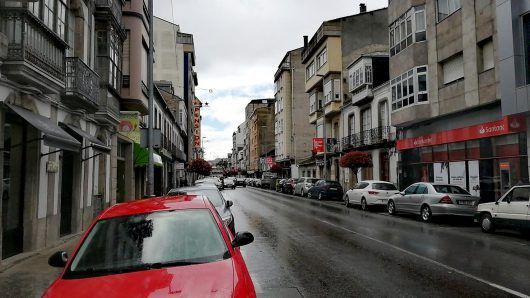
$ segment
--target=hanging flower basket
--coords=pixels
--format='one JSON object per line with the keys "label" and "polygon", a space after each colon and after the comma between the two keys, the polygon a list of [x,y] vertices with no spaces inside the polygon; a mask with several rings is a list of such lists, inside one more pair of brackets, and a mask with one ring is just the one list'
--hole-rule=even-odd
{"label": "hanging flower basket", "polygon": [[212,168],[212,166],[208,162],[203,159],[198,158],[191,161],[188,166],[187,169],[188,172],[197,173],[198,175],[209,176],[211,172]]}
{"label": "hanging flower basket", "polygon": [[373,165],[371,155],[360,151],[351,151],[342,156],[342,157],[339,162],[339,165],[344,168],[349,168],[354,170],[358,170],[360,168],[368,168],[373,167]]}

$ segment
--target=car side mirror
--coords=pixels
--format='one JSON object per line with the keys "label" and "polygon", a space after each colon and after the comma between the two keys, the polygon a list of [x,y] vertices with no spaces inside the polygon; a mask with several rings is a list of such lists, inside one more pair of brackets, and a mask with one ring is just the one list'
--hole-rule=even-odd
{"label": "car side mirror", "polygon": [[233,206],[233,202],[229,200],[227,200],[225,204],[226,208],[231,208],[229,207]]}
{"label": "car side mirror", "polygon": [[239,247],[252,243],[254,240],[254,236],[249,232],[237,232],[234,239],[231,244],[232,244],[233,247]]}
{"label": "car side mirror", "polygon": [[50,256],[48,260],[48,264],[53,267],[64,268],[67,263],[68,259],[68,255],[66,252],[62,251],[59,251]]}
{"label": "car side mirror", "polygon": [[405,196],[405,192],[400,192],[398,193],[402,196]]}
{"label": "car side mirror", "polygon": [[512,203],[511,202],[511,197],[508,197],[506,201],[507,201],[508,204]]}

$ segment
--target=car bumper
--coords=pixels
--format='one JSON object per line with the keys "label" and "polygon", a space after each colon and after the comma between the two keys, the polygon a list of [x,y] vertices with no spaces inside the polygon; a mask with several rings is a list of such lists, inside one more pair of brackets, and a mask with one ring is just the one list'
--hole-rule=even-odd
{"label": "car bumper", "polygon": [[388,202],[388,199],[375,199],[373,200],[367,200],[367,205],[374,206],[387,206]]}
{"label": "car bumper", "polygon": [[456,216],[471,217],[475,217],[476,212],[477,208],[473,206],[465,206],[450,204],[438,204],[434,205],[431,205],[431,211],[433,216],[441,216],[445,215]]}
{"label": "car bumper", "polygon": [[337,198],[342,199],[343,195],[343,193],[339,191],[324,191],[326,192],[322,192],[322,196],[327,198],[332,197],[333,197]]}

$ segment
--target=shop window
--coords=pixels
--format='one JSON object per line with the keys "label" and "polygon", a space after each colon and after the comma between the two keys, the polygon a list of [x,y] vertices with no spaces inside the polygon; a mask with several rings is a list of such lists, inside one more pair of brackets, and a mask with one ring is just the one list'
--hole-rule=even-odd
{"label": "shop window", "polygon": [[401,154],[404,163],[407,164],[416,163],[420,162],[420,150],[419,148],[415,148],[413,149],[412,149],[404,151],[402,155]]}
{"label": "shop window", "polygon": [[418,150],[420,151],[420,156],[421,162],[432,162],[433,160],[433,156],[432,147],[422,147]]}
{"label": "shop window", "polygon": [[520,155],[519,154],[518,134],[512,134],[508,135],[492,138],[492,142],[493,156],[500,157],[508,157]]}
{"label": "shop window", "polygon": [[480,141],[476,140],[466,141],[466,158],[469,159],[479,159],[481,154],[480,153]]}
{"label": "shop window", "polygon": [[447,161],[449,160],[448,156],[447,145],[439,145],[437,146],[433,146],[433,160],[438,162],[443,161]]}
{"label": "shop window", "polygon": [[452,143],[448,145],[449,147],[449,158],[451,161],[464,160],[466,159],[466,154],[465,143],[463,142],[459,142],[457,143]]}

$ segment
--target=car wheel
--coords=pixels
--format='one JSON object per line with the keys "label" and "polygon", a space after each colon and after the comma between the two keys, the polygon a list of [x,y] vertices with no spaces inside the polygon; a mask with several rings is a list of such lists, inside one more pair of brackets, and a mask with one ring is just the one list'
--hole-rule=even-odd
{"label": "car wheel", "polygon": [[482,214],[480,218],[480,223],[482,231],[486,233],[490,233],[494,232],[495,228],[495,227],[493,223],[491,215],[488,213],[484,213],[486,214]]}
{"label": "car wheel", "polygon": [[364,211],[368,211],[368,206],[365,198],[362,198],[361,203],[361,209]]}
{"label": "car wheel", "polygon": [[424,205],[421,209],[421,218],[424,222],[428,222],[430,221],[432,217],[432,213],[430,207],[426,205]]}
{"label": "car wheel", "polygon": [[396,210],[394,201],[390,200],[388,203],[388,212],[390,215],[394,215],[396,214]]}
{"label": "car wheel", "polygon": [[322,200],[323,198],[323,196],[321,192],[320,192],[318,196],[318,200]]}
{"label": "car wheel", "polygon": [[308,199],[312,199],[311,191],[310,193],[309,191],[307,195]]}
{"label": "car wheel", "polygon": [[349,208],[350,206],[349,198],[348,195],[344,195],[344,198],[343,198],[345,206],[347,207],[345,208]]}

